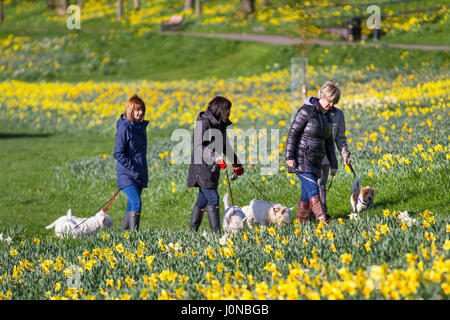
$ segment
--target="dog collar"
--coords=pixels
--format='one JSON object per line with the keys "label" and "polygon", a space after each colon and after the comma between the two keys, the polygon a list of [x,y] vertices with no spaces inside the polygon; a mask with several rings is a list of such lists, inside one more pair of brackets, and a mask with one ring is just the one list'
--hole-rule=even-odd
{"label": "dog collar", "polygon": [[361,197],[358,197],[358,202],[365,206],[368,206],[372,204],[372,201],[371,201],[367,203],[362,200]]}

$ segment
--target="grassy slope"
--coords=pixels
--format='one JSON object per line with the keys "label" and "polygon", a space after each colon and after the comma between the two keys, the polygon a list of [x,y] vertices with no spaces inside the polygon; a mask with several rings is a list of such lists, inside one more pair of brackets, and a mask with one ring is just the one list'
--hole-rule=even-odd
{"label": "grassy slope", "polygon": [[[48,34],[24,32],[20,34],[31,38],[23,43],[38,49],[32,53],[25,50],[13,51],[12,44],[7,48],[5,57],[0,58],[0,65],[4,65],[8,71],[0,73],[0,80],[13,79],[29,81],[43,80],[50,81],[127,80],[148,79],[162,81],[186,79],[225,78],[257,74],[281,68],[290,68],[290,58],[302,56],[299,47],[211,38],[185,37],[176,35],[166,36],[149,33],[141,37],[136,37],[131,33],[106,34],[101,32],[95,33],[78,33],[76,37],[68,38],[68,33],[52,33]],[[410,65],[419,65],[423,62],[431,62],[437,66],[445,66],[448,62],[448,51],[412,51],[403,59],[398,58],[406,49],[401,49],[381,47],[377,49],[363,46],[327,46],[311,45],[308,53],[309,65],[333,65],[351,68],[363,68],[372,64],[378,68],[391,69],[406,62]],[[53,45],[49,48],[41,48],[49,38],[59,41],[61,45]],[[15,74],[15,70],[22,69],[23,63],[29,63],[22,73]],[[0,32],[0,40],[7,38],[9,34]],[[58,70],[49,61],[59,64]],[[105,58],[110,62],[104,63]]]}

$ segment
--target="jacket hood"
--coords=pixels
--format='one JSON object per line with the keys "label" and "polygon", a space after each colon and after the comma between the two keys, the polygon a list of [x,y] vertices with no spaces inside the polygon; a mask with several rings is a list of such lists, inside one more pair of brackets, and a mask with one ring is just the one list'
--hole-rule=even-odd
{"label": "jacket hood", "polygon": [[[319,99],[315,97],[306,97],[304,100],[304,104],[318,107],[319,109],[320,111],[321,109],[321,105],[320,107]],[[334,105],[333,107],[328,110],[329,111],[333,113],[335,113],[337,111]]]}
{"label": "jacket hood", "polygon": [[117,129],[122,125],[131,124],[128,120],[123,114],[118,120],[116,123],[116,127]]}
{"label": "jacket hood", "polygon": [[199,113],[197,120],[199,121],[205,119],[209,120],[212,125],[217,126],[223,125],[226,127],[232,124],[232,122],[228,119],[223,123],[215,117],[213,113],[208,109],[206,109],[206,110]]}

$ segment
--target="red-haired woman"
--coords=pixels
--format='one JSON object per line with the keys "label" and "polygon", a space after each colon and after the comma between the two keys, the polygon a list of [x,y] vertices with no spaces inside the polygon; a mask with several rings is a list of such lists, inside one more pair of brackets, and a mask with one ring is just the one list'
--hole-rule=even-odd
{"label": "red-haired woman", "polygon": [[147,187],[148,181],[148,169],[146,156],[147,150],[147,141],[146,128],[149,122],[144,120],[145,110],[145,103],[139,96],[133,95],[127,102],[125,113],[121,115],[116,124],[117,130],[113,157],[117,160],[117,176],[118,190],[123,190],[127,196],[128,200],[127,207],[122,225],[122,230],[130,230],[139,228],[141,210],[142,208],[141,194],[143,189]]}

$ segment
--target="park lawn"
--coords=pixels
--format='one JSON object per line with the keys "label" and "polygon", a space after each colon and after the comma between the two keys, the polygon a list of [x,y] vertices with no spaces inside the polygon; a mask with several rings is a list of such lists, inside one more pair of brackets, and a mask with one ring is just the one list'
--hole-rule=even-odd
{"label": "park lawn", "polygon": [[[129,32],[112,33],[100,32],[52,32],[48,33],[22,32],[12,34],[0,31],[0,38],[3,54],[0,58],[0,80],[45,81],[131,81],[143,79],[161,81],[175,81],[185,79],[223,79],[255,75],[290,68],[292,57],[301,57],[302,51],[296,46],[261,43],[214,38],[192,37],[177,35],[160,35],[149,32],[139,36]],[[407,50],[394,48],[358,46],[349,44],[328,46],[312,45],[308,47],[308,64],[314,66],[335,66],[341,68],[361,69],[372,66],[382,69],[389,70],[406,65],[418,67],[427,64],[434,68],[448,67],[448,51]]]}

